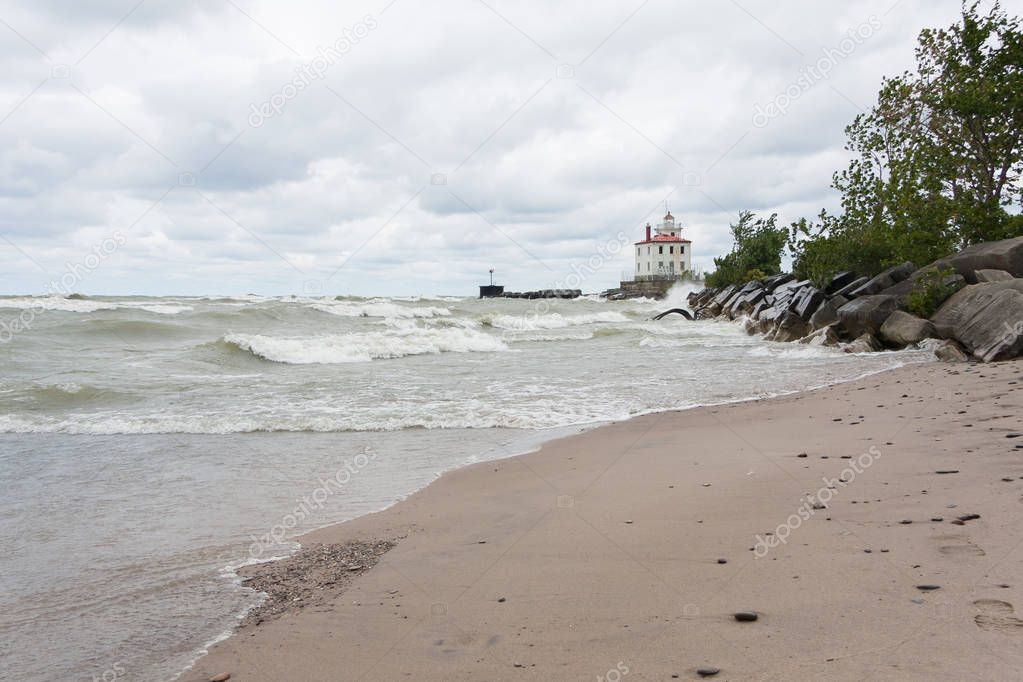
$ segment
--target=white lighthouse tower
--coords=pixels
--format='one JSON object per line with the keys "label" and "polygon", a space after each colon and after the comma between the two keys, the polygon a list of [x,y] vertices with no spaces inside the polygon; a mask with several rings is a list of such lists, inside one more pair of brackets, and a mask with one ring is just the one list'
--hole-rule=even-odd
{"label": "white lighthouse tower", "polygon": [[682,237],[682,226],[668,210],[661,223],[654,229],[648,222],[644,240],[636,243],[635,269],[634,276],[637,281],[660,279],[681,279],[683,274],[691,270],[692,245],[691,241]]}

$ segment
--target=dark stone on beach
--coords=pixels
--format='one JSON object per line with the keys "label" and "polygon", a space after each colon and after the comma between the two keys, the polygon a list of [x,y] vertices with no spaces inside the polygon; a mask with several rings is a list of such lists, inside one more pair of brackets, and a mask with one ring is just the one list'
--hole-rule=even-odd
{"label": "dark stone on beach", "polygon": [[1015,480],[1014,478],[1010,477],[1003,477],[1001,480],[1004,482],[1014,482]]}
{"label": "dark stone on beach", "polygon": [[757,621],[759,616],[756,612],[750,611],[744,611],[740,612],[733,614],[735,620],[739,622],[753,622]]}
{"label": "dark stone on beach", "polygon": [[974,276],[978,283],[985,283],[1011,280],[1014,277],[1009,273],[1003,270],[991,269],[982,269],[974,272]]}
{"label": "dark stone on beach", "polygon": [[869,281],[870,278],[864,276],[856,279],[834,293],[835,296],[840,296],[849,299],[854,298],[852,292],[858,289]]}
{"label": "dark stone on beach", "polygon": [[839,308],[837,313],[841,326],[849,336],[856,337],[866,333],[876,333],[892,313],[899,308],[899,302],[896,297],[879,295],[867,295],[853,300]]}
{"label": "dark stone on beach", "polygon": [[850,271],[846,271],[835,274],[825,288],[824,293],[828,295],[833,295],[843,288],[847,286],[857,279],[855,272]]}
{"label": "dark stone on beach", "polygon": [[1023,236],[1010,239],[976,244],[948,257],[939,260],[926,267],[941,269],[950,267],[972,284],[978,282],[976,270],[1002,270],[1017,278],[1023,277]]}
{"label": "dark stone on beach", "polygon": [[820,305],[810,318],[811,327],[815,330],[826,327],[838,321],[838,310],[850,300],[843,296],[833,296]]}
{"label": "dark stone on beach", "polygon": [[1023,353],[1023,335],[1016,321],[1023,319],[1023,278],[1008,281],[979,284],[966,287],[949,298],[932,317],[937,334],[943,338],[952,338],[959,342],[975,357],[985,362],[989,362],[1014,358]]}
{"label": "dark stone on beach", "polygon": [[907,312],[896,310],[889,316],[880,329],[880,337],[889,344],[898,348],[918,344],[924,340],[935,336],[935,330],[930,321],[919,318]]}
{"label": "dark stone on beach", "polygon": [[943,517],[932,517],[931,520],[933,522],[943,522]]}
{"label": "dark stone on beach", "polygon": [[231,673],[221,673],[210,677],[208,682],[227,682],[231,677]]}
{"label": "dark stone on beach", "polygon": [[716,560],[718,564],[728,564],[727,560],[728,559],[720,558]]}
{"label": "dark stone on beach", "polygon": [[796,456],[799,458],[807,458],[809,454],[805,453],[800,453],[800,454]]}
{"label": "dark stone on beach", "polygon": [[958,517],[958,520],[965,522],[979,519],[982,517],[978,514],[966,514]]}
{"label": "dark stone on beach", "polygon": [[908,525],[913,523],[913,521],[911,520],[906,519],[899,522],[903,525]]}
{"label": "dark stone on beach", "polygon": [[959,474],[959,470],[938,470],[934,473],[941,475]]}
{"label": "dark stone on beach", "polygon": [[932,591],[940,589],[940,585],[928,584],[924,584],[918,585],[915,588],[921,591]]}
{"label": "dark stone on beach", "polygon": [[780,319],[773,340],[780,342],[787,342],[799,340],[811,332],[809,324],[798,314],[790,311],[784,313]]}
{"label": "dark stone on beach", "polygon": [[498,603],[504,603],[506,602],[506,598],[502,597],[501,597],[497,599]]}
{"label": "dark stone on beach", "polygon": [[853,297],[870,296],[881,292],[909,278],[917,269],[915,265],[910,262],[906,262],[890,268],[880,273],[850,293]]}
{"label": "dark stone on beach", "polygon": [[950,523],[954,525],[961,525],[959,526],[965,525],[965,522],[959,519],[955,519],[950,522]]}
{"label": "dark stone on beach", "polygon": [[864,333],[857,338],[852,342],[843,347],[844,352],[857,354],[864,353],[878,352],[883,350],[883,346],[873,334],[869,333]]}
{"label": "dark stone on beach", "polygon": [[720,673],[720,669],[712,667],[706,667],[702,668],[698,668],[696,672],[701,677],[711,677]]}

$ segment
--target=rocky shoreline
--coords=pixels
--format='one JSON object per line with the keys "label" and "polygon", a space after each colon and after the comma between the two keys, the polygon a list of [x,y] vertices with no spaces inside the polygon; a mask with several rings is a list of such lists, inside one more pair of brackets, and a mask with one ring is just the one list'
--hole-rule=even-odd
{"label": "rocky shoreline", "polygon": [[246,586],[266,595],[264,600],[246,614],[242,626],[259,625],[284,614],[327,603],[345,591],[356,577],[367,571],[377,564],[381,556],[396,546],[398,540],[382,540],[368,541],[354,540],[343,543],[317,544],[303,547],[294,555],[283,561],[260,564],[249,569],[243,581]]}
{"label": "rocky shoreline", "polygon": [[[1010,359],[1023,355],[1023,237],[978,244],[921,268],[907,262],[888,269],[872,278],[850,272],[839,273],[822,289],[789,273],[720,288],[708,288],[690,294],[688,301],[696,319],[724,318],[732,320],[742,319],[747,333],[764,335],[767,340],[840,347],[849,352],[870,352],[931,344],[938,359],[953,362],[976,360],[987,362]],[[919,317],[909,312],[911,295],[934,280],[940,291],[948,293],[928,318]]]}

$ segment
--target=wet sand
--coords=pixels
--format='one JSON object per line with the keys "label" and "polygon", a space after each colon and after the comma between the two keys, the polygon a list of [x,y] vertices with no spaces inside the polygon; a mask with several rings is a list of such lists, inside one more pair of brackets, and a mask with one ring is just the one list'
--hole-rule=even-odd
{"label": "wet sand", "polygon": [[[230,672],[232,680],[647,680],[700,679],[698,668],[717,668],[716,680],[858,680],[1018,680],[1023,657],[1023,362],[990,365],[916,365],[813,392],[763,401],[645,416],[560,439],[534,453],[453,471],[403,502],[385,511],[302,537],[304,547],[399,539],[375,564],[337,587],[319,581],[315,598],[242,628],[181,677],[191,682]],[[737,622],[734,613],[757,612],[756,622]]]}

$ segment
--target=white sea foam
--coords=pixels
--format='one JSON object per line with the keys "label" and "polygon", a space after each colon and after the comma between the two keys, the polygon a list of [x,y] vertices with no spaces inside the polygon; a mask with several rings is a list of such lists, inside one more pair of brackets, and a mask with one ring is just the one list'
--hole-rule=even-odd
{"label": "white sea foam", "polygon": [[410,307],[385,300],[372,300],[365,302],[337,301],[312,303],[309,307],[319,311],[343,317],[366,317],[408,319],[444,317],[451,315],[451,311],[446,307],[423,306]]}
{"label": "white sea foam", "polygon": [[482,332],[459,328],[426,328],[416,327],[373,332],[288,338],[261,335],[231,334],[224,337],[224,341],[264,359],[287,364],[336,364],[366,362],[377,359],[392,359],[413,355],[436,354],[448,352],[499,352],[508,350],[508,346],[498,338]]}
{"label": "white sea foam", "polygon": [[496,328],[514,331],[527,331],[559,329],[576,326],[605,323],[628,323],[630,319],[616,310],[578,315],[564,316],[559,313],[553,313],[541,315],[528,313],[520,315],[497,314],[483,318],[484,323]]}
{"label": "white sea foam", "polygon": [[0,298],[0,309],[6,308],[24,310],[53,311],[87,314],[99,311],[125,309],[135,309],[158,314],[171,315],[193,310],[192,306],[174,303],[157,303],[151,304],[136,302],[115,302],[76,298],[67,298],[59,296],[37,297]]}

